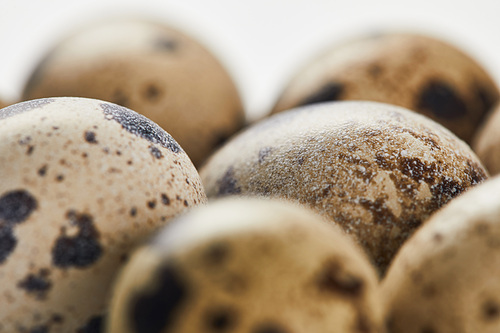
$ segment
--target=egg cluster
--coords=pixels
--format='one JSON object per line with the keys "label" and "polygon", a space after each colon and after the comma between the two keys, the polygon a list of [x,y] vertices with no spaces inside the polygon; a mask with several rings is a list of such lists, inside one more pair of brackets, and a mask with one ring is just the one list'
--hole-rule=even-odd
{"label": "egg cluster", "polygon": [[409,33],[389,33],[357,39],[331,48],[296,74],[265,118],[245,126],[245,112],[233,81],[218,60],[196,40],[160,22],[121,20],[97,25],[69,36],[46,55],[27,80],[22,101],[5,107],[0,101],[0,332],[39,333],[165,333],[169,332],[258,333],[328,332],[341,333],[398,333],[496,332],[500,331],[500,179],[492,176],[500,172],[500,125],[499,88],[479,63],[452,45],[431,37]]}

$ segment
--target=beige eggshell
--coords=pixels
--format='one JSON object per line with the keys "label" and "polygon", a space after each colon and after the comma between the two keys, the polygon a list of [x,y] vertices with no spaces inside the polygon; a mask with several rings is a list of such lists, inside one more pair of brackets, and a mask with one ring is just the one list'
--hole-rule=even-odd
{"label": "beige eggshell", "polygon": [[425,115],[445,126],[469,144],[476,129],[499,98],[498,87],[492,78],[479,63],[451,44],[429,36],[402,32],[379,34],[356,39],[332,47],[299,71],[284,90],[273,109],[274,113],[302,105],[333,100],[368,100],[382,102],[401,106]]}
{"label": "beige eggshell", "polygon": [[129,251],[141,241],[182,211],[206,201],[199,175],[188,157],[171,136],[150,120],[124,107],[98,100],[79,98],[52,98],[34,100],[13,105],[0,110],[0,332],[48,332],[52,333],[89,332],[91,327],[97,328],[106,310],[111,284],[119,267],[126,261]]}
{"label": "beige eggshell", "polygon": [[394,260],[382,285],[383,294],[390,332],[420,333],[425,332],[454,333],[491,333],[500,331],[500,200],[498,194],[500,190],[500,178],[497,176],[474,188],[452,202],[430,218],[427,223],[408,240]]}
{"label": "beige eggshell", "polygon": [[205,48],[192,38],[161,23],[129,20],[114,20],[103,23],[96,23],[67,38],[54,48],[38,65],[27,82],[23,92],[24,99],[58,96],[75,96],[95,98],[112,102],[132,109],[148,117],[170,133],[183,148],[196,166],[200,165],[210,153],[226,139],[241,128],[244,123],[243,107],[237,90],[231,78],[216,58]]}
{"label": "beige eggshell", "polygon": [[472,145],[473,149],[492,176],[500,173],[500,104],[497,104],[490,116],[485,122],[484,125],[476,134]]}
{"label": "beige eggshell", "polygon": [[374,263],[383,271],[404,240],[436,210],[469,187],[483,181],[487,175],[479,160],[466,144],[440,125],[427,118],[400,107],[374,102],[350,102],[333,102],[308,106],[278,114],[251,127],[230,141],[220,150],[210,158],[200,173],[208,197],[215,197],[232,194],[251,194],[295,200],[310,207],[339,224],[350,234],[354,235],[368,252]]}
{"label": "beige eggshell", "polygon": [[299,206],[277,201],[231,198],[213,202],[201,209],[194,209],[168,226],[148,244],[137,251],[120,275],[114,290],[107,333],[156,332],[246,332],[264,333],[319,332],[345,333],[352,332],[382,332],[381,302],[378,293],[378,281],[375,271],[361,249],[339,229],[327,224],[321,217]]}

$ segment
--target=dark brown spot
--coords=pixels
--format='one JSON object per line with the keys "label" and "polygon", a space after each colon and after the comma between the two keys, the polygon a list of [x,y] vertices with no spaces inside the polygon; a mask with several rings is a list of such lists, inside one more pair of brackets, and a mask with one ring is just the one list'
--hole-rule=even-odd
{"label": "dark brown spot", "polygon": [[496,302],[492,300],[488,300],[482,304],[482,312],[484,320],[489,321],[498,320],[498,319],[500,315],[500,305]]}
{"label": "dark brown spot", "polygon": [[49,327],[46,325],[40,325],[42,326],[37,326],[30,329],[29,332],[30,333],[49,333]]}
{"label": "dark brown spot", "polygon": [[439,243],[441,243],[443,240],[443,235],[439,233],[435,233],[433,237],[434,242]]}
{"label": "dark brown spot", "polygon": [[145,99],[149,100],[151,102],[156,102],[160,98],[162,94],[162,90],[155,84],[150,84],[146,86],[143,93]]}
{"label": "dark brown spot", "polygon": [[319,103],[323,102],[332,101],[338,100],[344,90],[343,84],[335,82],[330,82],[321,87],[320,89],[304,99],[299,103],[300,106]]}
{"label": "dark brown spot", "polygon": [[154,146],[150,146],[149,148],[150,152],[156,159],[160,159],[164,157],[162,153],[158,148]]}
{"label": "dark brown spot", "polygon": [[14,236],[12,228],[4,223],[0,223],[0,264],[3,264],[5,261],[14,250],[17,244],[17,240]]}
{"label": "dark brown spot", "polygon": [[42,167],[38,169],[38,175],[42,177],[45,176],[47,171],[48,167],[47,165],[43,165]]}
{"label": "dark brown spot", "polygon": [[203,253],[203,261],[209,266],[220,266],[224,264],[227,260],[229,256],[230,250],[229,252],[229,247],[227,243],[217,242],[209,245]]}
{"label": "dark brown spot", "polygon": [[76,333],[99,333],[104,332],[104,316],[102,315],[97,315],[92,317],[91,317],[84,326],[76,330]]}
{"label": "dark brown spot", "polygon": [[187,207],[190,205],[188,203],[187,200],[184,200],[183,203],[184,206]]}
{"label": "dark brown spot", "polygon": [[152,200],[147,202],[147,204],[148,208],[153,209],[156,207],[156,199],[154,199]]}
{"label": "dark brown spot", "polygon": [[85,141],[91,144],[96,144],[99,142],[96,140],[96,136],[95,132],[91,131],[87,131],[84,133],[84,137]]}
{"label": "dark brown spot", "polygon": [[129,213],[131,217],[135,217],[137,215],[137,211],[136,207],[133,207],[131,208]]}
{"label": "dark brown spot", "polygon": [[2,222],[11,225],[19,223],[26,221],[33,212],[35,210],[38,208],[38,203],[34,196],[25,190],[16,190],[4,193],[0,198],[0,226]]}
{"label": "dark brown spot", "polygon": [[170,206],[170,200],[168,196],[166,195],[168,194],[162,193],[161,196],[161,201],[163,204],[168,206],[169,204]]}
{"label": "dark brown spot", "polygon": [[320,291],[351,297],[358,297],[363,293],[364,285],[363,281],[359,278],[346,271],[337,260],[333,259],[325,262],[317,278],[317,285]]}
{"label": "dark brown spot", "polygon": [[154,43],[154,48],[160,51],[164,51],[171,52],[175,51],[178,47],[179,42],[177,40],[164,36],[160,36],[162,37],[157,38]]}
{"label": "dark brown spot", "polygon": [[71,267],[78,268],[85,268],[95,263],[102,255],[103,249],[99,241],[100,236],[98,230],[95,228],[93,218],[91,215],[84,213],[77,213],[74,209],[67,212],[66,216],[71,226],[78,228],[77,234],[73,236],[66,236],[66,229],[62,229],[62,234],[56,241],[52,249],[52,260],[54,265],[61,268],[67,268]]}
{"label": "dark brown spot", "polygon": [[205,326],[209,332],[228,332],[232,330],[237,326],[238,316],[236,312],[233,308],[226,306],[220,306],[209,309],[205,316]]}
{"label": "dark brown spot", "polygon": [[397,222],[397,218],[392,212],[390,208],[385,204],[386,198],[378,198],[374,201],[368,200],[370,199],[360,198],[359,203],[360,205],[371,213],[373,218],[373,223],[380,225],[389,225],[393,224]]}
{"label": "dark brown spot", "polygon": [[186,300],[189,295],[189,290],[184,281],[172,264],[168,264],[158,269],[156,273],[157,281],[154,288],[145,289],[146,292],[139,293],[132,297],[129,309],[130,313],[129,317],[131,321],[130,323],[135,332],[140,332],[159,333],[168,331],[173,324],[176,317],[176,313]]}
{"label": "dark brown spot", "polygon": [[64,179],[64,175],[60,174],[56,176],[56,181],[58,182],[62,182]]}
{"label": "dark brown spot", "polygon": [[423,111],[429,112],[438,117],[448,119],[454,119],[462,117],[467,114],[467,108],[465,103],[452,86],[445,82],[436,79],[430,81],[421,92],[416,103],[416,108]]}
{"label": "dark brown spot", "polygon": [[34,146],[33,145],[29,145],[26,152],[27,155],[31,155],[32,154],[34,150]]}
{"label": "dark brown spot", "polygon": [[30,274],[27,276],[17,284],[18,287],[25,290],[29,294],[33,295],[38,299],[44,299],[52,286],[52,282],[48,279],[49,271],[43,269],[37,274]]}
{"label": "dark brown spot", "polygon": [[147,140],[154,144],[159,144],[163,147],[168,149],[175,153],[178,153],[183,151],[176,141],[164,130],[154,122],[144,116],[124,107],[115,104],[107,103],[100,104],[106,118],[109,120],[114,120],[120,124],[125,130],[131,133]]}
{"label": "dark brown spot", "polygon": [[234,177],[234,171],[233,167],[229,167],[221,178],[217,181],[218,189],[217,196],[224,196],[233,194],[237,194],[241,193],[241,188],[237,185],[237,181]]}

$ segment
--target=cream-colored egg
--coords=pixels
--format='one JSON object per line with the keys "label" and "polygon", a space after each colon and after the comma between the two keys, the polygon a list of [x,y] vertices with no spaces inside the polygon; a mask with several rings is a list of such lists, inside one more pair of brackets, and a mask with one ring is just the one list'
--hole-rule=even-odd
{"label": "cream-colored egg", "polygon": [[494,177],[459,197],[430,218],[428,222],[404,245],[392,264],[382,285],[383,296],[390,332],[418,333],[427,332],[452,333],[491,333],[500,331],[500,252],[500,177]]}
{"label": "cream-colored egg", "polygon": [[447,127],[459,137],[470,143],[476,129],[499,98],[498,87],[492,78],[480,64],[453,45],[429,36],[410,33],[385,33],[357,39],[333,47],[299,71],[284,90],[274,108],[273,113],[301,105],[334,100],[370,100],[402,106],[425,115]]}
{"label": "cream-colored egg", "polygon": [[213,202],[207,206],[193,210],[173,222],[148,244],[136,251],[118,279],[113,297],[107,333],[156,332],[253,332],[257,333],[320,332],[381,332],[383,322],[376,273],[361,249],[339,229],[327,224],[321,217],[299,206],[277,201],[232,198]]}
{"label": "cream-colored egg", "polygon": [[24,99],[58,96],[77,96],[95,98],[112,102],[132,109],[151,119],[171,134],[183,148],[196,166],[200,165],[218,145],[242,127],[244,122],[243,106],[236,88],[231,78],[216,58],[205,48],[192,38],[164,24],[144,21],[120,20],[95,24],[69,37],[54,48],[38,65],[27,82],[24,91]]}
{"label": "cream-colored egg", "polygon": [[339,224],[349,233],[357,237],[378,267],[383,271],[404,240],[435,211],[471,186],[483,181],[487,175],[479,160],[466,144],[440,125],[427,118],[400,107],[374,102],[354,102],[350,101],[317,104],[278,114],[251,127],[230,141],[210,159],[200,173],[208,197],[215,197],[232,194],[251,194],[295,200],[312,208]]}
{"label": "cream-colored egg", "polygon": [[92,327],[98,326],[106,309],[111,284],[119,267],[123,264],[132,248],[176,215],[190,207],[207,201],[197,172],[185,153],[172,137],[149,119],[121,106],[98,100],[79,98],[49,98],[19,103],[0,110],[0,332],[85,332]]}

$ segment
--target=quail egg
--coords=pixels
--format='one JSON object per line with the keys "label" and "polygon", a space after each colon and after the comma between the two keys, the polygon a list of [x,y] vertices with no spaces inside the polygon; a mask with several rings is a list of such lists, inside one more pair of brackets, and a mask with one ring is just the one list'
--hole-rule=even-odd
{"label": "quail egg", "polygon": [[126,260],[132,248],[182,211],[206,201],[199,175],[186,154],[173,138],[153,122],[129,109],[110,103],[94,99],[61,97],[32,100],[16,104],[0,110],[0,300],[0,332],[90,332],[90,327],[99,328],[109,300],[109,290],[117,270]]}
{"label": "quail egg", "polygon": [[500,331],[500,241],[500,178],[497,176],[488,180],[454,200],[430,218],[426,224],[409,239],[395,258],[382,284],[382,290],[390,332],[420,333],[425,332],[454,333],[491,333]]}
{"label": "quail egg", "polygon": [[289,203],[251,198],[227,198],[189,211],[165,228],[147,244],[136,251],[120,275],[114,288],[107,333],[159,332],[250,332],[254,333],[321,332],[343,333],[352,332],[381,332],[382,320],[377,275],[362,250],[338,228],[324,222],[321,217],[306,209]]}
{"label": "quail egg", "polygon": [[433,37],[411,33],[385,33],[357,39],[332,48],[298,72],[285,89],[275,105],[273,113],[278,112],[302,105],[333,100],[368,100],[382,102],[401,106],[425,115],[447,127],[459,137],[469,143],[476,129],[499,98],[498,87],[492,78],[479,63],[453,45]]}
{"label": "quail egg", "polygon": [[215,148],[243,126],[244,122],[243,106],[236,88],[230,76],[220,63],[210,52],[194,39],[160,22],[152,22],[141,20],[112,20],[102,23],[97,23],[70,36],[55,47],[37,66],[26,83],[23,95],[25,99],[59,96],[74,96],[94,98],[112,102],[132,109],[151,119],[172,135],[183,148],[196,166],[200,165]]}
{"label": "quail egg", "polygon": [[368,252],[374,263],[383,271],[404,240],[435,211],[468,188],[486,179],[487,173],[478,158],[465,143],[442,126],[427,118],[401,107],[375,102],[344,101],[311,105],[277,114],[252,126],[230,141],[210,158],[200,172],[208,197],[250,194],[291,199],[311,207],[342,226],[347,233],[354,235]]}

